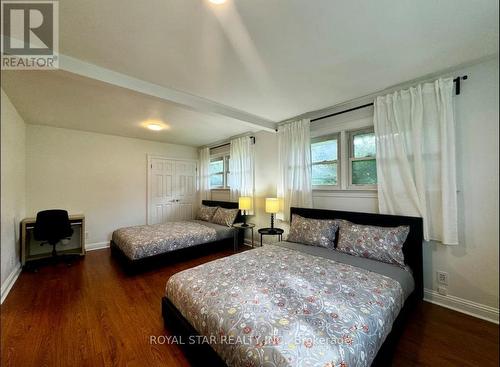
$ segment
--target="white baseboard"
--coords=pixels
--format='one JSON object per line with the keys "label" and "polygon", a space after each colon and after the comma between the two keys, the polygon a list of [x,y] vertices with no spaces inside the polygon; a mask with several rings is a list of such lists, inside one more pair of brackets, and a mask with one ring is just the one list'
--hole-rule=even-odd
{"label": "white baseboard", "polygon": [[22,269],[20,263],[17,264],[17,265],[10,274],[4,282],[1,287],[1,296],[0,303],[3,303],[20,274]]}
{"label": "white baseboard", "polygon": [[85,250],[88,251],[98,250],[108,248],[110,247],[110,242],[108,241],[106,242],[100,242],[88,244],[85,245]]}
{"label": "white baseboard", "polygon": [[425,289],[424,292],[424,300],[471,316],[475,317],[498,324],[499,324],[499,309],[450,295],[444,296],[433,290]]}

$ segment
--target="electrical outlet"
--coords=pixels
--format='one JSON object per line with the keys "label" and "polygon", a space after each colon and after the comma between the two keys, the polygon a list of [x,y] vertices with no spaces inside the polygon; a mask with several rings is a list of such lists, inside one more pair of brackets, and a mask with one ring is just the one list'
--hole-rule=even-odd
{"label": "electrical outlet", "polygon": [[442,286],[438,287],[437,291],[439,294],[443,296],[447,296],[447,289],[448,288]]}
{"label": "electrical outlet", "polygon": [[441,271],[437,271],[437,282],[440,284],[444,285],[448,285],[448,273],[446,272]]}

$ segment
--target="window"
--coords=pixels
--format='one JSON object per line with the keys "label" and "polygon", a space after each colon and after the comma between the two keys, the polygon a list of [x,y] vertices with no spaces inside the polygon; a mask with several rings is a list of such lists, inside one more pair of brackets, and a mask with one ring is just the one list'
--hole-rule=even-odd
{"label": "window", "polygon": [[373,129],[363,129],[365,130],[352,131],[349,135],[349,158],[350,180],[350,185],[356,187],[361,187],[368,188],[377,184],[376,155],[375,135]]}
{"label": "window", "polygon": [[224,155],[226,156],[221,156],[212,158],[210,162],[209,168],[210,180],[210,189],[223,189],[228,188],[229,162],[229,155]]}
{"label": "window", "polygon": [[351,130],[344,130],[327,135],[311,139],[312,178],[313,190],[375,190],[377,182],[376,159],[376,151],[375,136],[373,128],[367,128]]}
{"label": "window", "polygon": [[338,135],[330,135],[330,136],[314,139],[311,145],[312,171],[312,182],[313,186],[338,186],[338,159],[339,153]]}

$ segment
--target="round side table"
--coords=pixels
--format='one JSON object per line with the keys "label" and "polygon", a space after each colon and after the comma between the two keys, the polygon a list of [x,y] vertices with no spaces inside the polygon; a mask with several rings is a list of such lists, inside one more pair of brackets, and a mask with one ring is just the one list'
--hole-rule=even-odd
{"label": "round side table", "polygon": [[284,232],[284,230],[280,228],[262,228],[258,230],[258,232],[260,235],[260,244],[262,247],[263,243],[263,236],[266,235],[274,235],[278,236],[278,241],[282,241],[282,236]]}

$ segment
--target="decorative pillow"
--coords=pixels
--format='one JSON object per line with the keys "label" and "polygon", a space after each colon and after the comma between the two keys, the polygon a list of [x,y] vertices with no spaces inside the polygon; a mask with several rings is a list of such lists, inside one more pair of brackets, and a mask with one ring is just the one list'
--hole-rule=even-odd
{"label": "decorative pillow", "polygon": [[216,211],[211,220],[212,223],[218,224],[226,226],[231,227],[235,220],[238,214],[239,210],[240,209],[227,209],[219,207],[218,207]]}
{"label": "decorative pillow", "polygon": [[405,267],[404,258],[402,249],[409,232],[409,226],[389,227],[383,227],[355,224],[348,221],[340,220],[339,238],[337,246],[337,250],[353,255],[372,259]]}
{"label": "decorative pillow", "polygon": [[334,249],[335,234],[338,228],[338,220],[324,220],[308,218],[293,214],[289,233],[287,241],[300,243],[308,245],[317,246]]}
{"label": "decorative pillow", "polygon": [[213,207],[202,205],[199,210],[196,219],[206,221],[211,221],[218,207]]}

